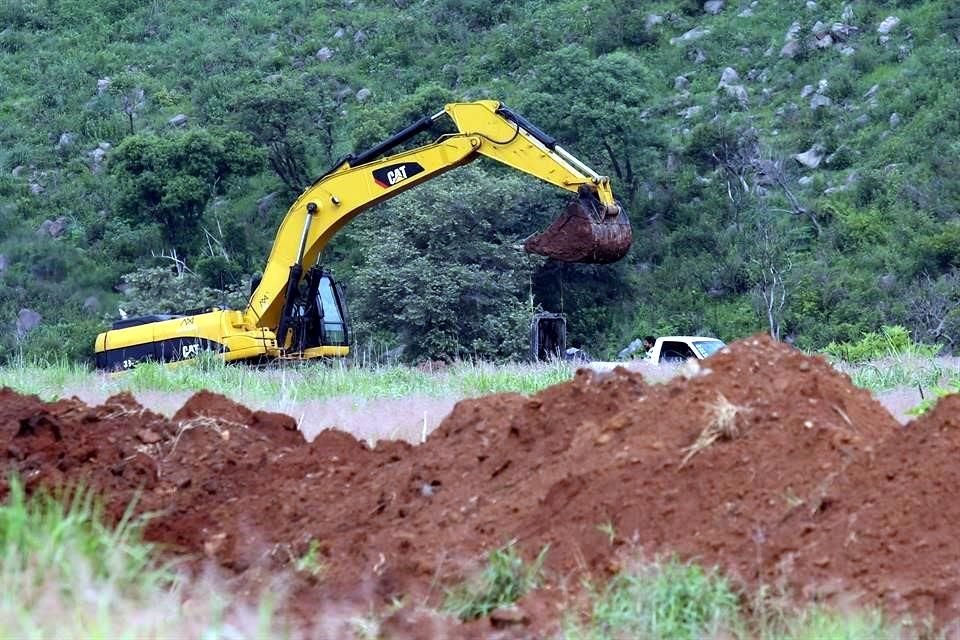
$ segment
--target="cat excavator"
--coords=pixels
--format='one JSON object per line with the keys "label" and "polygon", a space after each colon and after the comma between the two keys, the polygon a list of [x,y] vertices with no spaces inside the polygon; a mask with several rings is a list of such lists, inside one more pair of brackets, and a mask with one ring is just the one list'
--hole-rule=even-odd
{"label": "cat excavator", "polygon": [[[253,283],[248,303],[243,310],[217,309],[120,319],[95,339],[96,368],[109,370],[128,369],[143,361],[173,362],[195,358],[203,351],[219,352],[226,361],[260,362],[276,359],[301,360],[349,355],[350,325],[343,291],[330,272],[317,262],[322,250],[341,228],[366,209],[456,167],[484,156],[576,194],[563,213],[544,231],[524,240],[523,250],[561,261],[598,264],[611,263],[623,257],[632,243],[632,231],[625,212],[615,200],[607,177],[601,176],[524,117],[494,100],[447,104],[439,113],[423,118],[366,151],[348,156],[304,190],[282,220],[261,278]],[[429,132],[444,117],[451,119],[456,132],[441,135],[432,143],[386,155],[419,134]]]}

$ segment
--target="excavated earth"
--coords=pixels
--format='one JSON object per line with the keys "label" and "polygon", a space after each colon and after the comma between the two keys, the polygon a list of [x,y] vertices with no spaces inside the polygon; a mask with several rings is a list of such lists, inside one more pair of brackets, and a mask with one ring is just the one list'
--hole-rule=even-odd
{"label": "excavated earth", "polygon": [[[902,427],[871,396],[822,360],[760,336],[736,343],[670,383],[653,385],[622,369],[603,375],[580,371],[574,379],[531,396],[501,394],[460,402],[422,446],[383,441],[373,449],[345,433],[329,429],[307,444],[288,416],[251,411],[215,394],[199,392],[170,420],[141,408],[129,395],[117,395],[96,408],[71,399],[48,404],[6,389],[0,392],[0,456],[32,489],[82,480],[100,489],[117,519],[136,496],[137,511],[154,513],[145,536],[199,565],[214,563],[251,593],[268,586],[270,576],[287,570],[315,543],[324,567],[319,578],[290,577],[288,608],[294,619],[309,620],[322,603],[438,603],[444,588],[476,569],[487,551],[514,540],[528,559],[547,545],[546,586],[520,603],[528,624],[516,637],[541,637],[557,624],[585,578],[600,582],[633,558],[670,554],[718,567],[748,591],[762,586],[787,593],[796,603],[881,607],[890,614],[947,625],[960,618],[960,497],[960,397],[948,397],[924,417]],[[394,615],[385,630],[424,629],[410,619]],[[463,635],[484,636],[494,621],[484,620],[467,627]]]}

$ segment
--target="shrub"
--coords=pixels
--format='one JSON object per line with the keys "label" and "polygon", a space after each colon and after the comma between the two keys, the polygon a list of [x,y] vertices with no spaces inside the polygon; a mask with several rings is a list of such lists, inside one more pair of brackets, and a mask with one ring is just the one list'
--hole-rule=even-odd
{"label": "shrub", "polygon": [[873,332],[865,333],[860,340],[853,342],[832,342],[823,349],[825,353],[835,358],[848,362],[854,363],[877,359],[885,357],[908,354],[926,358],[933,357],[941,350],[943,345],[930,345],[919,343],[913,341],[908,330],[901,326],[883,326],[879,332]]}

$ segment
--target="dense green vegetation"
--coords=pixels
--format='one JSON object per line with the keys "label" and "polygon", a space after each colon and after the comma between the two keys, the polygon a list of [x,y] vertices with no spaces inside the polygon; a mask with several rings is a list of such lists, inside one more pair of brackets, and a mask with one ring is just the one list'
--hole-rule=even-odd
{"label": "dense green vegetation", "polygon": [[[0,321],[0,359],[32,355],[89,358],[93,336],[117,310],[166,311],[212,304],[236,304],[263,263],[281,216],[303,186],[349,152],[368,146],[449,101],[490,97],[504,100],[610,177],[634,224],[636,243],[628,259],[609,267],[559,265],[519,253],[513,247],[559,212],[564,194],[485,162],[454,172],[362,215],[337,237],[322,259],[347,283],[360,343],[386,348],[406,345],[406,359],[522,356],[528,315],[537,307],[568,313],[572,341],[604,356],[644,333],[709,333],[728,339],[765,329],[806,349],[855,340],[885,324],[903,324],[917,339],[954,348],[960,317],[956,310],[960,239],[960,12],[950,0],[817,1],[748,5],[730,2],[714,16],[693,0],[594,3],[535,0],[273,2],[156,0],[152,2],[9,0],[0,5]],[[820,165],[810,169],[792,157],[810,150]],[[21,309],[38,312],[43,320],[32,331]],[[884,35],[877,28],[890,15],[901,21]]]}

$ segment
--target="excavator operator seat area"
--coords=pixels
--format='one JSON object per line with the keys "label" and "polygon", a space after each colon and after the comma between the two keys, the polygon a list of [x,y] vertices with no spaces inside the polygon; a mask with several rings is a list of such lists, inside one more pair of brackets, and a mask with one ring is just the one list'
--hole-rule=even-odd
{"label": "excavator operator seat area", "polygon": [[317,296],[317,301],[322,329],[322,344],[329,346],[349,346],[349,329],[346,317],[346,306],[342,289],[329,275],[324,275],[320,280]]}

